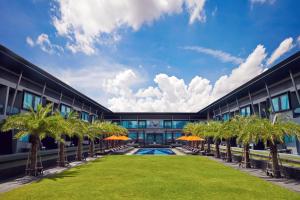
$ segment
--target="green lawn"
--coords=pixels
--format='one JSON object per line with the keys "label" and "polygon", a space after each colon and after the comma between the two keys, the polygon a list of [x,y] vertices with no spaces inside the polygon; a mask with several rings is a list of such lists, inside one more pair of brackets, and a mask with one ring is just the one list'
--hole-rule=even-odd
{"label": "green lawn", "polygon": [[82,200],[87,199],[100,199],[115,200],[120,199],[141,200],[150,199],[157,200],[161,199],[166,200],[171,200],[220,199],[224,200],[229,199],[240,199],[244,200],[251,199],[273,199],[287,199],[291,200],[296,199],[300,200],[300,195],[296,193],[272,184],[260,179],[246,174],[228,167],[204,157],[196,156],[107,156],[91,163],[75,168],[69,170],[54,177],[44,179],[36,183],[33,183],[0,195],[0,199],[6,200],[37,199],[45,200],[74,199]]}

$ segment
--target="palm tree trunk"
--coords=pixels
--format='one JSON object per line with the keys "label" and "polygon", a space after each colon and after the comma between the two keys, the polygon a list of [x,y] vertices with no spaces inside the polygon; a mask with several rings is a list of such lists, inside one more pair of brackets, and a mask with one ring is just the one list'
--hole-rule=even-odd
{"label": "palm tree trunk", "polygon": [[247,168],[251,168],[250,157],[249,146],[248,142],[247,144],[244,144],[244,157],[245,167]]}
{"label": "palm tree trunk", "polygon": [[30,160],[30,164],[29,175],[36,176],[37,174],[37,155],[39,143],[39,140],[37,136],[32,136],[31,144],[32,146],[31,145]]}
{"label": "palm tree trunk", "polygon": [[82,159],[82,140],[79,136],[78,140],[77,151],[77,161],[81,161]]}
{"label": "palm tree trunk", "polygon": [[226,142],[227,157],[227,162],[232,162],[232,157],[231,148],[230,139],[227,139]]}
{"label": "palm tree trunk", "polygon": [[65,167],[65,144],[63,142],[59,142],[59,161],[58,165],[61,167]]}
{"label": "palm tree trunk", "polygon": [[215,156],[216,158],[220,158],[220,149],[219,145],[220,143],[219,139],[216,139],[215,144],[215,148],[216,152],[215,150]]}
{"label": "palm tree trunk", "polygon": [[92,140],[90,140],[90,150],[89,148],[90,152],[90,157],[94,157],[94,141]]}
{"label": "palm tree trunk", "polygon": [[199,150],[203,151],[204,149],[204,143],[205,142],[201,141],[201,149]]}
{"label": "palm tree trunk", "polygon": [[278,158],[278,153],[276,144],[273,144],[271,141],[270,144],[270,150],[272,161],[272,170],[275,178],[280,178],[281,176],[280,168]]}
{"label": "palm tree trunk", "polygon": [[210,153],[211,149],[211,141],[210,137],[208,137],[207,142],[207,153]]}

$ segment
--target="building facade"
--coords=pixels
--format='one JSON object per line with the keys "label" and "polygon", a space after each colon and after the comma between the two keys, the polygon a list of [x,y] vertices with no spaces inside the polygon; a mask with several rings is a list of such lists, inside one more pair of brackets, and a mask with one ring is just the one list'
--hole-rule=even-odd
{"label": "building facade", "polygon": [[[17,55],[5,47],[0,45],[0,121],[11,115],[22,112],[26,112],[30,107],[36,108],[39,103],[45,105],[48,103],[53,103],[55,109],[59,109],[62,114],[65,115],[72,110],[77,111],[81,119],[90,122],[96,119],[108,120],[121,125],[129,130],[129,137],[138,145],[144,146],[159,145],[167,145],[176,144],[176,138],[182,135],[182,129],[186,123],[191,122],[211,120],[227,120],[231,117],[237,114],[246,115],[256,114],[261,116],[270,118],[276,113],[282,113],[296,122],[300,123],[300,99],[299,95],[300,81],[300,51],[273,67],[196,113],[159,113],[155,112],[151,113],[146,112],[142,113],[128,113],[124,112],[120,113],[113,112],[66,84],[50,74]],[[28,138],[23,138],[17,141],[13,137],[14,133],[0,134],[0,154],[9,154],[16,153],[28,150]],[[293,137],[285,137],[285,146],[291,150],[295,155],[300,153],[299,141]],[[50,149],[57,148],[56,143],[50,138],[46,138],[43,142],[44,149]],[[70,139],[69,143],[76,146],[76,139]]]}

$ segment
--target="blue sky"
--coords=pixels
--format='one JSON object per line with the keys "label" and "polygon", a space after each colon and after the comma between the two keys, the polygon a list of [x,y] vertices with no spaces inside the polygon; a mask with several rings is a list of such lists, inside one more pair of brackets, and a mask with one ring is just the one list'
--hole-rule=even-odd
{"label": "blue sky", "polygon": [[67,0],[48,1],[44,0],[13,1],[2,0],[0,4],[0,43],[14,51],[30,61],[57,76],[80,91],[88,95],[114,111],[196,111],[285,58],[299,50],[300,20],[300,14],[298,10],[300,2],[289,0],[246,0],[242,1],[202,0],[126,0],[122,3],[113,0],[102,3],[96,0],[71,2]]}

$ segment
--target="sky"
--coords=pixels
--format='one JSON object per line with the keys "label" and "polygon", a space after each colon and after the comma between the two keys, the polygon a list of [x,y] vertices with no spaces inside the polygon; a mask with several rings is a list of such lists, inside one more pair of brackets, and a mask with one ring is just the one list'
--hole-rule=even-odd
{"label": "sky", "polygon": [[140,112],[196,112],[288,57],[300,50],[300,1],[286,0],[173,0],[31,0],[24,1],[13,0],[0,0],[0,43],[26,59],[59,78],[79,91],[87,95],[113,111]]}

